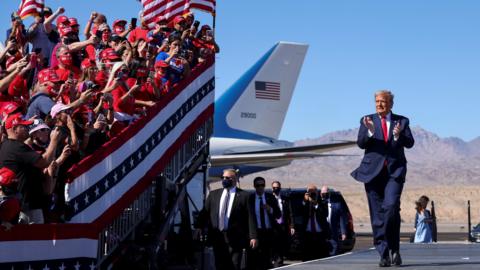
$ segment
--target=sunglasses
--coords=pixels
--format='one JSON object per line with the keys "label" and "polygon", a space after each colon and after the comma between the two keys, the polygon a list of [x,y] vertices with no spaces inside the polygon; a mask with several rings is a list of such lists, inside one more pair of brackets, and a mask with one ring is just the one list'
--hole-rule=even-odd
{"label": "sunglasses", "polygon": [[224,180],[232,180],[233,178],[234,177],[222,176],[221,179]]}
{"label": "sunglasses", "polygon": [[265,184],[256,184],[253,186],[258,187],[265,187]]}

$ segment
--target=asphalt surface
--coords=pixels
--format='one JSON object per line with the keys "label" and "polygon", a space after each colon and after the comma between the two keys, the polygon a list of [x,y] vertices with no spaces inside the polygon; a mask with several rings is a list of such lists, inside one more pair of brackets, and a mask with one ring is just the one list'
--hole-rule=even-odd
{"label": "asphalt surface", "polygon": [[[467,269],[480,269],[480,244],[472,244],[462,241],[454,241],[450,242],[442,242],[430,244],[420,244],[402,243],[400,249],[403,260],[402,268],[411,269],[439,269],[437,270],[450,269],[460,270]],[[379,259],[378,254],[375,249],[368,249],[364,250],[358,250],[338,256],[302,263],[293,264],[288,266],[278,268],[276,269],[297,270],[305,270],[318,269],[333,270],[356,269],[360,270],[369,269],[378,269],[378,263]]]}

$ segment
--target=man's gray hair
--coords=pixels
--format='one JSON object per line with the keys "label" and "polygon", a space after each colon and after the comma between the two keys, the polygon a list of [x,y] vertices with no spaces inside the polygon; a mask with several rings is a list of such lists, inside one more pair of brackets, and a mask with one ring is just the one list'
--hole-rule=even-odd
{"label": "man's gray hair", "polygon": [[56,49],[55,54],[58,59],[60,56],[60,51],[64,49],[67,50],[69,50],[68,46],[67,46],[63,44],[59,45]]}
{"label": "man's gray hair", "polygon": [[375,93],[374,97],[376,98],[378,96],[388,96],[389,98],[390,103],[393,104],[394,100],[394,95],[391,91],[387,90],[380,90],[376,92]]}

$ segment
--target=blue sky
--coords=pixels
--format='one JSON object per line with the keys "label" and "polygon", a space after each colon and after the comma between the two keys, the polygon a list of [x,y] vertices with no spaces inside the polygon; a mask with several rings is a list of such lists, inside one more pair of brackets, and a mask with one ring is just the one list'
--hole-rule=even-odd
{"label": "blue sky", "polygon": [[[361,116],[374,111],[373,94],[376,90],[388,88],[396,94],[394,112],[408,116],[413,126],[419,125],[444,137],[454,135],[467,141],[480,136],[479,106],[480,96],[480,21],[478,16],[480,1],[422,0],[387,1],[377,0],[342,0],[318,1],[254,0],[228,1],[218,1],[216,38],[222,50],[217,59],[217,94],[221,94],[229,86],[266,51],[279,40],[306,43],[310,46],[280,138],[290,140],[316,137],[331,131],[357,127]],[[79,1],[63,0],[46,0],[47,4],[55,8],[62,5],[67,9],[66,15],[78,17],[83,26],[91,10],[97,10],[108,15],[109,23],[118,18],[136,17],[141,5],[134,0],[83,0]],[[21,0],[1,0],[3,11],[0,15],[0,32],[3,41],[9,21],[10,11],[15,10]],[[210,15],[201,15],[201,21],[211,23]]]}

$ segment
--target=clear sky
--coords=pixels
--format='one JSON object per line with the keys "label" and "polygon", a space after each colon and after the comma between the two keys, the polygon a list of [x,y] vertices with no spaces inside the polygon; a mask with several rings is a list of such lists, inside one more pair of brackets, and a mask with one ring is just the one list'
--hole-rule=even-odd
{"label": "clear sky", "polygon": [[[316,137],[331,131],[357,127],[361,116],[374,111],[373,94],[375,90],[388,88],[396,94],[394,112],[408,116],[413,126],[419,125],[442,136],[457,136],[465,140],[470,140],[480,135],[480,75],[480,16],[480,0],[413,0],[395,1],[373,0],[312,0],[308,1],[264,0],[219,0],[217,4],[218,11],[216,37],[222,51],[217,57],[217,95],[221,93],[237,79],[262,55],[279,40],[306,43],[310,46],[280,138],[290,140]],[[119,18],[136,17],[141,7],[139,2],[132,0],[45,0],[54,9],[62,4],[67,10],[66,15],[78,17],[83,27],[91,9],[107,14],[110,23]],[[0,15],[0,30],[2,42],[10,21],[10,12],[18,7],[19,0],[0,0],[2,11]],[[210,15],[201,15],[201,21],[211,23]]]}

